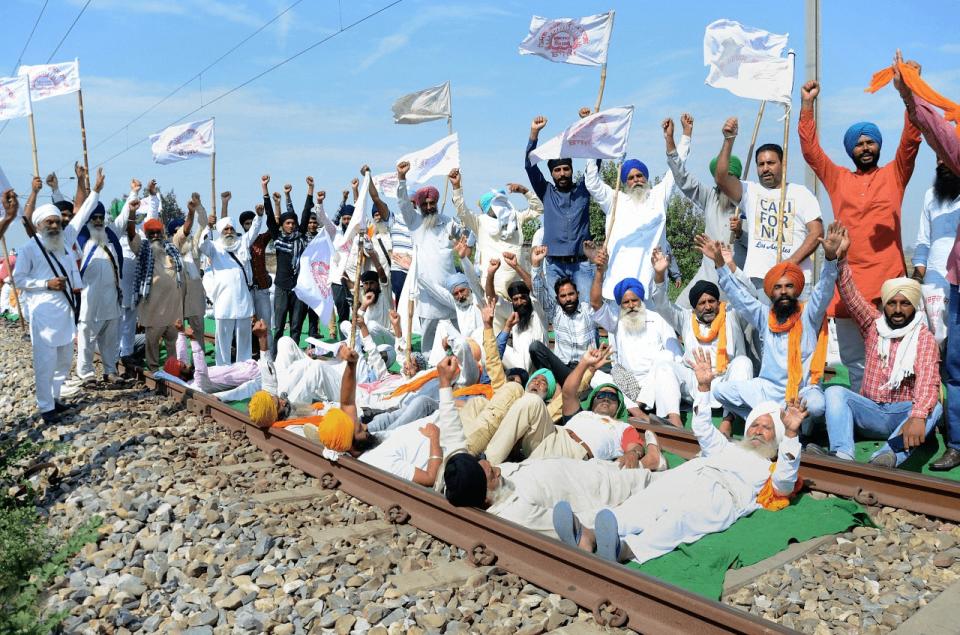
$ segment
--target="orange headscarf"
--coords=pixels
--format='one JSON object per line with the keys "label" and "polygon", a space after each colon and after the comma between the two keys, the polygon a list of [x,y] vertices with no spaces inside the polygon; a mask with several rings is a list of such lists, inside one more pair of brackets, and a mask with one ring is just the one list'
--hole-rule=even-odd
{"label": "orange headscarf", "polygon": [[[434,369],[411,381],[398,387],[387,399],[418,391],[429,381],[438,377],[438,370]],[[493,397],[493,388],[487,384],[474,384],[474,385],[454,390],[453,395],[457,397],[463,396],[482,395],[489,399]]]}
{"label": "orange headscarf", "polygon": [[702,343],[708,343],[719,337],[717,345],[716,364],[716,370],[719,374],[725,372],[728,363],[727,342],[727,332],[725,327],[726,309],[725,303],[720,303],[717,316],[711,324],[708,332],[705,336],[701,336],[699,323],[695,312],[691,313],[692,325],[692,329],[698,341]]}
{"label": "orange headscarf", "polygon": [[780,262],[770,269],[770,270],[764,277],[763,286],[766,294],[769,298],[773,292],[775,283],[783,277],[789,277],[795,286],[797,295],[801,294],[805,286],[805,278],[803,272],[799,266],[789,262]]}
{"label": "orange headscarf", "polygon": [[[932,89],[925,81],[921,79],[919,73],[915,68],[902,63],[897,65],[904,83],[918,96],[931,104],[944,110],[946,121],[960,122],[960,105],[944,97]],[[894,79],[893,67],[888,67],[874,74],[869,87],[864,92],[874,93]],[[960,127],[956,131],[960,137]]]}
{"label": "orange headscarf", "polygon": [[[788,402],[795,398],[798,394],[803,372],[801,350],[802,332],[803,328],[801,317],[806,303],[801,303],[798,310],[782,324],[778,323],[773,310],[768,313],[768,326],[772,332],[779,333],[788,332],[788,376],[785,397]],[[827,320],[824,318],[820,331],[816,348],[810,363],[810,385],[818,384],[823,376],[827,352],[828,334]]]}
{"label": "orange headscarf", "polygon": [[[774,488],[771,479],[769,477],[757,497],[757,502],[765,509],[772,511],[779,511],[789,505],[789,499],[797,495],[803,484],[803,480],[798,474],[795,486],[792,492],[785,496]],[[770,467],[771,475],[776,467],[776,461]]]}

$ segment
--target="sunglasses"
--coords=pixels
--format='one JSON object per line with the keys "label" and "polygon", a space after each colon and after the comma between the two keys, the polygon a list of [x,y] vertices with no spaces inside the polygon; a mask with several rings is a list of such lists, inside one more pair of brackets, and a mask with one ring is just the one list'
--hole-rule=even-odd
{"label": "sunglasses", "polygon": [[617,393],[605,391],[597,392],[594,398],[594,402],[602,400],[609,400],[613,402],[619,402],[619,397]]}

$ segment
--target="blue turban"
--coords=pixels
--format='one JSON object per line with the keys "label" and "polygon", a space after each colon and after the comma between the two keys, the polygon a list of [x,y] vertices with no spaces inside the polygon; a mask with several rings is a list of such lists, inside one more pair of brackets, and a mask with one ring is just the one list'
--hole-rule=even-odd
{"label": "blue turban", "polygon": [[167,236],[172,238],[176,232],[186,221],[182,218],[176,218],[168,223],[166,228],[167,232]]}
{"label": "blue turban", "polygon": [[100,216],[105,216],[105,208],[102,202],[98,201],[97,205],[91,213],[89,217]]}
{"label": "blue turban", "polygon": [[852,159],[854,149],[861,136],[866,136],[877,142],[878,146],[882,147],[882,136],[878,128],[875,124],[868,122],[859,122],[849,127],[844,136],[843,143],[847,153]]}
{"label": "blue turban", "polygon": [[490,205],[493,198],[499,194],[505,194],[503,189],[495,191],[490,191],[486,193],[480,198],[479,203],[480,207],[484,213],[488,213],[490,210]]}
{"label": "blue turban", "polygon": [[646,165],[637,159],[631,159],[624,162],[621,168],[621,182],[626,183],[628,174],[634,169],[637,169],[644,175],[645,179],[649,179],[649,171]]}
{"label": "blue turban", "polygon": [[621,304],[624,296],[627,291],[633,291],[642,302],[645,298],[645,292],[642,284],[637,278],[626,278],[617,283],[614,289],[614,296],[617,304]]}
{"label": "blue turban", "polygon": [[466,276],[458,271],[446,277],[444,287],[452,294],[455,288],[460,287],[469,289],[469,285]]}

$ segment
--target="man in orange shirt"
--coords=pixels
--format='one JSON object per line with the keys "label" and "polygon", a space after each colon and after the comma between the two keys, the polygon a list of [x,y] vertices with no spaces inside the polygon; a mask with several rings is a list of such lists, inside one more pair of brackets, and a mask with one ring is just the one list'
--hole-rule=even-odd
{"label": "man in orange shirt", "polygon": [[[820,91],[819,82],[811,79],[801,87],[802,106],[799,123],[799,135],[804,158],[823,184],[830,197],[835,218],[847,227],[853,243],[859,246],[847,256],[856,286],[864,298],[876,305],[880,297],[880,288],[884,281],[906,275],[901,232],[901,206],[905,189],[912,175],[921,140],[920,132],[905,115],[904,128],[894,161],[878,167],[882,137],[874,123],[862,122],[850,126],[844,137],[844,146],[857,170],[852,171],[834,164],[820,147],[814,120],[813,105]],[[863,339],[836,291],[826,315],[835,318],[841,360],[850,372],[851,391],[859,392],[864,370],[865,353]]]}

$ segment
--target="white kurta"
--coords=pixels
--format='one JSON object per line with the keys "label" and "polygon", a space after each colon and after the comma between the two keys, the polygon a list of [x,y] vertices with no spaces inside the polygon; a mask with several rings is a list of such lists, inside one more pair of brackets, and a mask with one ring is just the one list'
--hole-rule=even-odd
{"label": "white kurta", "polygon": [[218,242],[207,239],[200,244],[200,252],[211,260],[211,272],[214,277],[214,292],[212,296],[215,319],[236,320],[249,318],[254,314],[253,298],[246,281],[252,282],[252,270],[250,266],[250,247],[259,234],[261,216],[255,216],[249,231],[239,238],[240,246],[232,253],[243,266],[243,270],[222,246]]}
{"label": "white kurta", "polygon": [[[538,300],[531,294],[530,301],[534,310],[529,323],[526,329],[520,330],[519,325],[514,326],[512,332],[512,345],[508,345],[503,355],[503,363],[505,368],[511,368],[518,367],[523,368],[529,372],[533,372],[532,362],[529,352],[530,345],[537,341],[548,346],[549,336],[548,323]],[[508,315],[513,311],[512,304],[503,298],[499,298],[497,307],[498,311],[504,312]]]}
{"label": "white kurta", "polygon": [[[114,221],[114,229],[117,234],[123,251],[122,258],[123,275],[121,281],[121,288],[123,292],[122,307],[128,309],[133,309],[137,256],[131,249],[126,232],[126,228],[129,211],[128,202],[136,198],[138,193],[131,191],[120,213]],[[152,218],[159,218],[161,203],[159,195],[142,198],[139,213],[145,214],[145,220]],[[142,229],[142,225],[137,225],[137,232],[142,239],[146,239]]]}
{"label": "white kurta", "polygon": [[[661,182],[655,185],[642,203],[638,203],[628,194],[620,192],[614,226],[610,226],[611,214],[617,193],[602,181],[595,161],[588,160],[586,166],[584,178],[587,189],[607,217],[605,230],[607,250],[610,255],[609,268],[604,280],[603,295],[605,299],[613,299],[615,285],[625,278],[633,277],[639,279],[646,289],[650,288],[653,278],[653,271],[650,256],[652,250],[658,245],[665,249],[666,241],[666,215],[668,202],[675,183],[672,172],[667,172]],[[690,150],[690,137],[683,135],[677,148],[681,162],[685,162]]]}
{"label": "white kurta", "polygon": [[619,329],[619,313],[615,305],[605,302],[603,306],[593,314],[594,321],[608,331],[613,342],[618,363],[639,378],[645,377],[659,360],[681,359],[683,354],[675,332],[660,315],[647,308],[646,313],[646,327],[640,334],[630,333],[625,329]]}
{"label": "white kurta", "polygon": [[[82,276],[83,286],[80,317],[81,321],[88,323],[119,319],[120,315],[120,306],[118,300],[118,271],[114,270],[114,263],[119,267],[123,265],[111,242],[100,248],[92,238],[85,243],[81,260],[81,266],[86,265]],[[109,257],[105,250],[109,250]]]}

